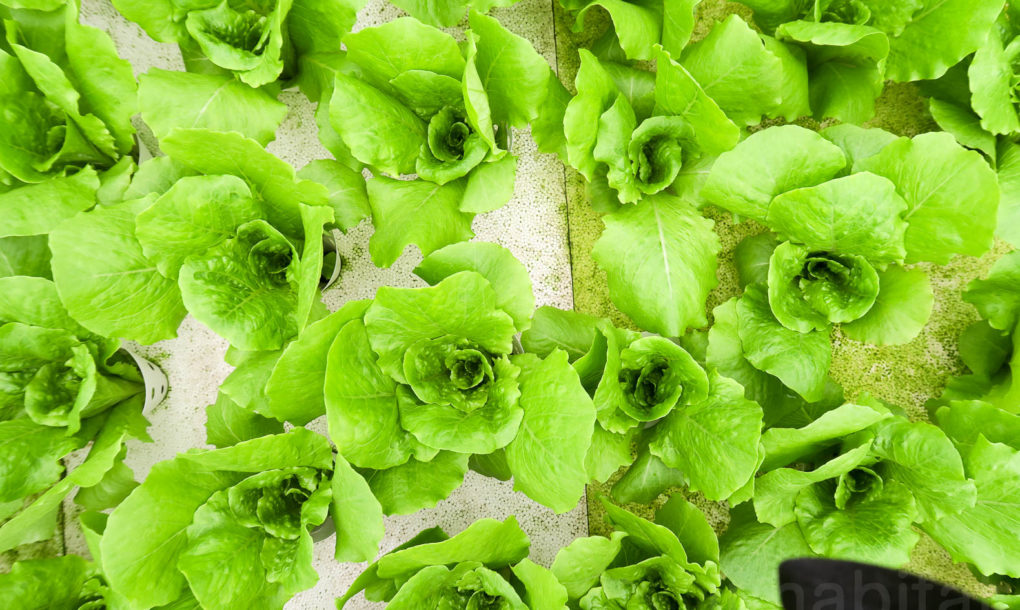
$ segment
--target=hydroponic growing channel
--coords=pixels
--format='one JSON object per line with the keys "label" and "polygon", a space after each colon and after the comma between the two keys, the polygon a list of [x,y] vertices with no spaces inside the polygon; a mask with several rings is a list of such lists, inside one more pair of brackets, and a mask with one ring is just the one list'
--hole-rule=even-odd
{"label": "hydroponic growing channel", "polygon": [[766,610],[780,605],[778,566],[785,558],[828,557],[902,568],[954,586],[1001,609],[1020,607],[1020,387],[1012,379],[1020,348],[1020,115],[1015,72],[1020,15],[1000,0],[722,2],[714,0],[501,2],[0,0],[0,553],[0,600],[9,608],[498,608],[539,610],[709,607]]}

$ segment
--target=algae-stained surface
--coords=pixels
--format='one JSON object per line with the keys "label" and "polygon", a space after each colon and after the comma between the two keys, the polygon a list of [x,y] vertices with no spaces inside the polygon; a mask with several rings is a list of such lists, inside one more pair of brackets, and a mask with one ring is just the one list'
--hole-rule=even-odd
{"label": "algae-stained surface", "polygon": [[[905,346],[874,346],[847,339],[837,329],[833,335],[831,376],[843,386],[848,401],[866,393],[903,407],[914,420],[926,420],[925,401],[938,396],[950,377],[964,372],[957,350],[958,334],[979,316],[973,306],[962,301],[961,294],[970,281],[984,274],[996,260],[1010,248],[1000,241],[994,250],[980,258],[958,257],[946,266],[920,264],[929,274],[935,298],[934,313],[921,334]],[[617,325],[635,327],[613,304],[608,293],[605,273],[596,265],[590,254],[604,227],[599,215],[588,206],[583,177],[567,168],[568,217],[575,309],[583,312],[612,319]],[[888,83],[876,105],[876,116],[864,126],[882,128],[904,137],[938,129],[915,85]],[[719,284],[710,294],[707,305],[711,323],[711,309],[740,292],[732,259],[733,249],[743,238],[764,230],[753,222],[733,224],[728,213],[711,207],[702,211],[715,221],[722,247],[717,275]],[[978,582],[964,564],[954,563],[945,551],[923,534],[906,569],[946,582],[978,596],[992,595],[993,589]],[[608,24],[605,14],[590,14],[583,32],[572,32],[573,17],[556,6],[558,74],[570,90],[579,65],[578,48],[588,46]],[[749,13],[743,5],[717,0],[705,0],[698,8],[693,40],[704,37],[715,22],[735,12],[748,19]],[[603,485],[589,487],[588,502],[589,527],[593,534],[608,532],[598,495],[607,493],[618,476]],[[722,531],[728,523],[727,506],[706,500],[697,493],[690,499],[704,510],[717,530]],[[666,498],[665,494],[651,505],[626,505],[631,510],[649,517]],[[820,127],[816,121],[804,120],[797,123],[812,128]]]}

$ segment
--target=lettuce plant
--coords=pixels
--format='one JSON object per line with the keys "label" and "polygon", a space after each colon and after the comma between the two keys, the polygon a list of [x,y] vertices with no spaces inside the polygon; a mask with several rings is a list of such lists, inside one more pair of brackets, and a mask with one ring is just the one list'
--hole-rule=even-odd
{"label": "lettuce plant", "polygon": [[[563,351],[537,355],[514,353],[514,336],[529,325],[534,301],[527,271],[507,250],[492,243],[465,243],[448,246],[427,256],[415,272],[432,286],[412,289],[382,287],[373,300],[353,302],[311,325],[278,357],[264,390],[269,399],[261,414],[301,423],[326,413],[330,436],[344,457],[365,473],[386,514],[407,514],[435,504],[460,485],[473,455],[486,461],[476,468],[503,479],[514,477],[516,488],[560,513],[575,507],[587,481],[584,466],[595,418],[595,408]],[[402,492],[412,481],[417,493],[411,495]]]}
{"label": "lettuce plant", "polygon": [[341,35],[349,31],[363,2],[340,0],[261,0],[254,2],[203,0],[184,2],[177,0],[159,0],[155,2],[135,0],[117,0],[114,5],[126,18],[137,23],[156,41],[179,44],[188,71],[194,72],[231,75],[252,87],[261,87],[279,81],[286,81],[297,76],[301,60],[305,55],[336,50]]}
{"label": "lettuce plant", "polygon": [[721,567],[733,583],[754,596],[778,604],[777,565],[786,558],[820,555],[897,566],[905,564],[920,536],[912,529],[915,524],[928,531],[976,506],[976,483],[968,478],[959,452],[943,431],[929,423],[912,423],[895,409],[875,400],[863,398],[825,413],[801,428],[771,428],[762,435],[764,458],[760,476],[753,481],[753,505],[734,508],[730,527],[722,538]]}
{"label": "lettuce plant", "polygon": [[813,98],[821,102],[820,106],[813,103],[816,113],[822,108],[835,108],[849,120],[862,121],[870,117],[873,99],[880,92],[882,77],[901,82],[936,78],[980,46],[1004,3],[998,0],[951,0],[944,2],[928,0],[889,3],[879,0],[743,0],[745,4],[753,9],[756,22],[766,31],[805,50],[812,72]]}
{"label": "lettuce plant", "polygon": [[947,134],[923,134],[912,139],[895,137],[886,132],[845,125],[830,128],[819,134],[797,126],[773,127],[755,134],[717,160],[702,190],[703,198],[739,216],[761,222],[777,233],[778,237],[757,237],[736,253],[745,291],[735,306],[739,339],[747,363],[779,379],[809,402],[820,401],[827,388],[830,325],[839,324],[844,336],[880,345],[909,342],[922,330],[934,302],[925,271],[905,268],[901,264],[925,261],[944,263],[956,254],[979,255],[991,248],[999,196],[994,174],[977,154],[962,148]]}
{"label": "lettuce plant", "polygon": [[[66,219],[106,198],[119,181],[133,169],[134,133],[130,118],[136,111],[136,84],[129,64],[118,57],[111,38],[99,30],[78,24],[77,4],[60,2],[39,4],[50,11],[14,9],[0,4],[0,80],[5,84],[0,101],[5,126],[0,135],[0,215],[3,219],[0,237],[44,235]],[[27,244],[7,240],[7,248],[18,248]]]}
{"label": "lettuce plant", "polygon": [[[341,68],[336,71],[328,104],[330,125],[323,141],[338,159],[350,157],[371,169],[376,177],[367,184],[375,229],[369,245],[374,263],[384,267],[392,264],[408,244],[417,244],[424,254],[472,236],[470,226],[473,215],[502,207],[512,196],[517,159],[510,152],[510,127],[524,127],[538,117],[554,77],[546,61],[526,41],[503,28],[496,20],[472,11],[467,39],[462,48],[452,36],[407,17],[344,36],[347,54]],[[380,175],[417,174],[418,180],[402,181]]]}
{"label": "lettuce plant", "polygon": [[99,546],[103,567],[111,587],[136,607],[153,607],[191,596],[203,607],[281,608],[294,594],[314,585],[318,578],[312,567],[313,542],[311,532],[330,517],[336,529],[335,555],[338,561],[364,561],[376,555],[382,534],[382,513],[364,479],[332,451],[325,437],[297,427],[286,434],[266,436],[216,450],[192,450],[153,467],[147,478],[110,515]]}
{"label": "lettuce plant", "polygon": [[[17,545],[50,537],[56,526],[56,511],[62,501],[77,486],[87,488],[98,484],[110,470],[120,468],[123,441],[129,436],[146,439],[146,423],[141,414],[144,386],[136,365],[119,348],[120,342],[94,335],[72,320],[62,305],[52,281],[40,277],[14,276],[0,279],[0,465],[0,518],[11,519],[0,527],[0,549],[7,550]],[[62,478],[62,458],[90,442],[94,442],[85,462]],[[43,493],[26,505],[27,497]]]}
{"label": "lettuce plant", "polygon": [[724,500],[746,484],[760,462],[757,449],[761,431],[762,408],[744,397],[743,387],[711,370],[707,371],[687,350],[671,340],[656,336],[645,336],[578,313],[543,307],[536,312],[534,326],[522,335],[524,348],[541,355],[557,346],[568,346],[568,355],[596,406],[597,423],[586,464],[590,479],[604,481],[620,467],[631,462],[631,442],[639,438],[638,458],[613,492],[624,499],[649,502],[671,484],[684,484],[714,500]]}
{"label": "lettuce plant", "polygon": [[700,511],[680,496],[674,496],[656,512],[654,522],[639,517],[601,498],[613,530],[609,536],[593,536],[577,539],[558,553],[552,565],[552,572],[566,588],[572,607],[577,604],[584,610],[623,610],[629,608],[743,607],[735,593],[722,585],[719,567],[719,544],[714,531]]}
{"label": "lettuce plant", "polygon": [[581,64],[575,82],[577,94],[568,100],[563,115],[564,160],[587,179],[589,199],[596,210],[604,212],[606,229],[593,250],[593,258],[606,272],[613,303],[646,330],[673,337],[707,323],[703,306],[708,293],[716,285],[715,270],[719,245],[711,222],[697,213],[698,191],[715,157],[737,145],[743,127],[759,123],[764,116],[794,118],[805,113],[807,96],[803,65],[771,38],[761,36],[735,15],[717,23],[705,38],[687,46],[687,35],[671,51],[656,46],[656,72],[612,54],[601,57],[581,49]]}
{"label": "lettuce plant", "polygon": [[338,209],[323,185],[296,177],[293,168],[265,151],[258,143],[235,133],[222,133],[199,129],[176,130],[160,142],[168,157],[153,159],[140,169],[120,204],[80,214],[57,229],[51,241],[55,282],[62,299],[81,324],[96,331],[149,343],[173,336],[187,311],[241,350],[279,350],[305,326],[317,301],[323,254],[322,233]]}
{"label": "lettuce plant", "polygon": [[456,536],[448,537],[439,527],[425,530],[393,551],[381,557],[357,578],[345,595],[337,600],[337,608],[343,609],[349,600],[363,591],[367,601],[387,601],[387,609],[447,608],[454,610],[481,608],[494,608],[510,610],[559,610],[566,607],[567,592],[549,570],[527,559],[531,541],[512,516],[501,522],[490,519],[478,520]]}

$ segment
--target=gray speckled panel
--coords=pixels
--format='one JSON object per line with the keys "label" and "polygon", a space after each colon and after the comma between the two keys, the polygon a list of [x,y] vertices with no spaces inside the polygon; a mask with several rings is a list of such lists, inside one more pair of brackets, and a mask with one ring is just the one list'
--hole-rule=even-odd
{"label": "gray speckled panel", "polygon": [[[515,196],[503,209],[477,217],[473,225],[478,240],[498,242],[508,248],[529,268],[538,304],[570,308],[573,304],[563,167],[553,156],[538,154],[527,131],[515,132],[513,152],[519,156]],[[232,368],[222,361],[227,343],[190,317],[186,319],[177,338],[138,350],[159,364],[167,374],[171,388],[166,400],[149,415],[154,443],[130,443],[127,461],[139,479],[145,476],[153,464],[191,447],[205,447],[204,408],[214,400],[218,386]],[[514,491],[511,485],[469,473],[463,486],[434,508],[414,515],[387,518],[383,552],[389,550],[424,528],[438,525],[454,534],[478,518],[516,516],[532,539],[532,558],[548,566],[557,549],[588,530],[584,502],[567,514],[557,515]],[[345,265],[339,282],[325,294],[325,302],[333,310],[349,300],[372,297],[380,285],[419,286],[424,284],[410,272],[422,257],[413,246],[389,269],[374,268],[367,253],[372,227],[367,221],[340,238],[340,252]],[[122,56],[132,62],[137,74],[154,67],[179,70],[184,68],[175,45],[160,44],[149,39],[141,29],[120,17],[107,0],[82,0],[82,20],[110,33]],[[287,91],[280,95],[291,111],[268,150],[299,168],[314,159],[330,157],[317,140],[312,106],[300,93]],[[495,11],[494,15],[510,30],[530,40],[551,65],[557,65],[551,3],[547,0],[524,0],[515,6]],[[321,577],[317,587],[298,595],[287,607],[295,609],[332,607],[333,598],[341,594],[365,566],[361,564],[339,564],[333,560],[333,538],[315,545],[315,567]],[[389,21],[401,15],[400,11],[382,1],[372,0],[359,14],[357,29]],[[76,524],[74,504],[65,502],[65,545],[68,553],[88,553]],[[347,606],[352,609],[380,607],[358,598]],[[462,39],[465,23],[449,32]],[[324,433],[325,421],[318,420],[310,426]]]}

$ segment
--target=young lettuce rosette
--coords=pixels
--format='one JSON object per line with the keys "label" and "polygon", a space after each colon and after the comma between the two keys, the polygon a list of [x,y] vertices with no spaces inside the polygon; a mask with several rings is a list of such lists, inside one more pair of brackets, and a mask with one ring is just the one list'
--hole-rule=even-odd
{"label": "young lettuce rosette", "polygon": [[[714,500],[724,500],[744,486],[753,475],[759,462],[758,443],[761,432],[762,408],[744,396],[743,387],[699,363],[682,345],[668,339],[616,328],[607,320],[600,320],[578,313],[543,307],[536,312],[533,327],[523,334],[522,343],[527,350],[540,355],[563,346],[596,407],[597,421],[585,466],[590,480],[605,481],[621,467],[633,463],[612,492],[621,501],[650,502],[671,485],[686,485]],[[639,446],[636,460],[631,456],[634,442]]]}
{"label": "young lettuce rosette", "polygon": [[160,142],[167,155],[147,162],[136,175],[121,204],[81,214],[55,230],[51,245],[56,286],[72,314],[89,329],[146,343],[173,337],[186,311],[241,350],[279,350],[307,324],[319,300],[320,274],[323,262],[323,229],[332,226],[337,210],[344,213],[346,203],[332,200],[323,185],[298,178],[292,167],[265,151],[259,144],[236,133],[222,133],[199,129],[178,129]]}
{"label": "young lettuce rosette", "polygon": [[367,601],[387,602],[387,608],[409,610],[423,608],[442,608],[452,610],[492,609],[511,610],[561,610],[566,608],[567,592],[550,571],[528,559],[530,540],[512,515],[502,522],[481,518],[453,537],[449,537],[439,527],[425,530],[379,559],[357,578],[345,595],[337,600],[337,608],[341,609],[362,590]]}
{"label": "young lettuce rosette", "polygon": [[753,503],[732,509],[730,527],[722,537],[721,567],[731,581],[750,595],[778,605],[777,567],[783,560],[795,557],[821,556],[870,562],[895,567],[905,565],[920,537],[915,526],[927,531],[975,507],[976,483],[968,479],[960,453],[943,431],[929,423],[912,423],[897,409],[866,397],[824,413],[805,427],[795,428],[771,428],[763,434],[764,459],[760,476],[753,480]]}
{"label": "young lettuce rosette", "polygon": [[[642,198],[669,189],[684,197],[697,180],[698,169],[737,144],[742,127],[759,123],[763,116],[795,118],[803,113],[804,101],[796,99],[801,93],[797,76],[804,67],[776,49],[774,41],[763,38],[735,15],[717,23],[705,38],[672,51],[657,46],[651,59],[657,59],[657,70],[653,72],[611,54],[602,57],[581,49],[581,65],[575,80],[577,94],[569,101],[564,116],[567,162],[588,180],[591,203],[599,211],[611,211],[621,203],[636,203]],[[736,63],[740,69],[723,70],[725,66]]]}
{"label": "young lettuce rosette", "polygon": [[113,4],[122,15],[138,24],[154,39],[160,42],[178,44],[189,72],[231,75],[252,88],[295,78],[298,74],[301,59],[307,55],[338,50],[338,40],[350,30],[363,3],[355,0],[259,0],[252,2],[233,0],[202,0],[183,2],[179,0],[118,0]]}
{"label": "young lettuce rosette", "polygon": [[672,496],[655,514],[654,522],[639,517],[601,498],[612,530],[609,535],[579,538],[558,552],[550,570],[565,587],[572,607],[579,607],[584,610],[621,610],[633,608],[743,608],[735,592],[723,586],[719,568],[719,543],[715,533],[700,510],[680,496]]}
{"label": "young lettuce rosette", "polygon": [[[513,476],[515,487],[558,513],[574,509],[588,480],[583,467],[596,415],[592,403],[564,352],[542,353],[543,358],[514,349],[515,335],[530,325],[534,302],[527,270],[507,250],[495,244],[468,242],[449,246],[427,256],[415,272],[432,286],[421,288],[381,287],[373,300],[352,302],[309,326],[272,365],[262,401],[255,401],[255,411],[282,421],[305,422],[326,414],[331,438],[347,460],[364,474],[387,514],[409,514],[442,500],[460,485],[469,467],[505,480]],[[412,481],[417,494],[402,493]]]}
{"label": "young lettuce rosette", "polygon": [[836,323],[848,338],[881,345],[907,343],[920,333],[930,314],[933,301],[928,279],[923,269],[902,267],[904,263],[928,262],[947,263],[953,255],[979,255],[991,248],[999,193],[994,174],[977,154],[962,148],[947,134],[923,134],[912,139],[896,137],[881,130],[842,125],[818,133],[796,126],[773,127],[756,133],[717,160],[701,193],[706,200],[734,213],[738,218],[758,221],[773,230],[779,237],[755,236],[737,251],[736,260],[746,290],[735,306],[744,358],[755,368],[780,379],[809,403],[820,400],[826,391],[829,356],[829,329]]}
{"label": "young lettuce rosette", "polygon": [[36,251],[32,242],[10,238],[44,235],[67,218],[112,198],[134,169],[135,140],[131,117],[136,111],[136,84],[130,65],[119,57],[111,39],[102,31],[78,24],[77,3],[50,2],[48,11],[24,9],[25,2],[0,3],[0,111],[5,119],[0,139],[0,216],[5,220],[0,227],[0,239],[5,250]]}
{"label": "young lettuce rosette", "polygon": [[1020,145],[1016,142],[1020,133],[1020,107],[1016,87],[1020,73],[1017,67],[1017,57],[1020,52],[1020,14],[1014,6],[1008,6],[977,51],[953,67],[937,80],[922,83],[922,91],[931,97],[929,107],[932,116],[942,129],[952,134],[962,145],[982,153],[998,174],[1002,198],[998,214],[997,236],[1015,245],[1020,244]]}
{"label": "young lettuce rosette", "polygon": [[[0,278],[0,521],[0,551],[50,537],[55,532],[58,507],[76,486],[83,489],[78,498],[86,505],[93,505],[86,489],[101,483],[110,472],[110,484],[127,470],[123,465],[123,442],[129,437],[147,440],[145,420],[142,415],[145,388],[140,371],[129,355],[120,350],[120,342],[94,335],[73,321],[59,300],[53,281],[38,277],[16,276]],[[89,453],[78,467],[65,474],[62,459],[92,443]],[[27,498],[41,494],[27,503]]]}
{"label": "young lettuce rosette", "polygon": [[110,515],[99,546],[104,570],[111,587],[134,607],[151,608],[193,596],[201,607],[282,608],[293,595],[314,585],[318,578],[312,567],[313,532],[330,517],[336,530],[335,555],[338,561],[364,561],[376,556],[383,529],[381,511],[364,479],[339,456],[334,455],[327,439],[300,427],[283,434],[265,436],[217,450],[192,450],[155,465],[147,477]]}
{"label": "young lettuce rosette", "polygon": [[811,70],[812,104],[816,113],[825,116],[840,116],[847,121],[864,121],[872,116],[874,99],[881,90],[883,77],[900,82],[937,78],[950,67],[979,48],[1004,4],[1001,0],[951,0],[947,1],[919,0],[892,3],[881,0],[779,0],[744,0],[743,4],[752,8],[757,25],[780,40],[804,49]]}
{"label": "young lettuce rosette", "polygon": [[[385,268],[394,263],[406,246],[416,243],[425,255],[443,246],[470,238],[473,215],[498,209],[512,197],[517,159],[510,151],[511,128],[524,128],[537,118],[553,83],[559,86],[549,66],[528,41],[506,30],[494,19],[472,11],[466,42],[461,46],[452,36],[410,18],[401,18],[380,26],[367,28],[343,37],[347,52],[337,68],[314,87],[323,97],[319,111],[328,106],[329,126],[319,134],[336,158],[367,166],[376,176],[367,184],[375,231],[368,246],[374,263]],[[417,180],[396,180],[399,175],[417,174]]]}

